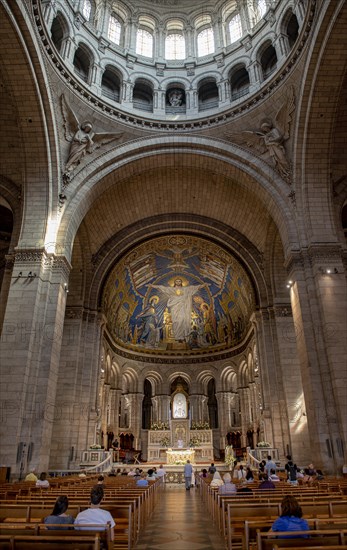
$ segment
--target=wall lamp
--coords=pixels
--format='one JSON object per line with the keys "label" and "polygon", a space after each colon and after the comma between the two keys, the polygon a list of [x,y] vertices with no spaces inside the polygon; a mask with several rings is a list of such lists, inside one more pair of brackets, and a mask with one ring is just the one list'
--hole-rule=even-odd
{"label": "wall lamp", "polygon": [[289,290],[294,284],[294,281],[293,280],[289,280],[286,285],[286,286]]}
{"label": "wall lamp", "polygon": [[22,271],[20,271],[17,276],[18,278],[22,277]]}
{"label": "wall lamp", "polygon": [[69,291],[67,283],[64,283],[64,290],[67,294]]}
{"label": "wall lamp", "polygon": [[337,268],[335,267],[320,267],[319,269],[320,273],[325,274],[338,274],[339,272]]}
{"label": "wall lamp", "polygon": [[36,273],[34,273],[30,271],[27,276],[27,278],[35,278],[37,276]]}

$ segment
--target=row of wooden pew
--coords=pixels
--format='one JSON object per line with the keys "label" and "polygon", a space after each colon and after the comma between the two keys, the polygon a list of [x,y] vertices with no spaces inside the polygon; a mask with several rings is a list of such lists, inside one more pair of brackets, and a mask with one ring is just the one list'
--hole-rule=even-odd
{"label": "row of wooden pew", "polygon": [[101,543],[109,550],[132,549],[136,543],[140,531],[146,523],[159,497],[163,484],[161,480],[150,482],[149,487],[137,487],[134,479],[129,477],[118,477],[106,479],[105,497],[101,504],[101,508],[108,510],[115,519],[115,539],[112,544],[108,536],[108,530],[96,532],[92,528],[87,531],[69,530],[69,534],[60,532],[59,528],[48,531],[43,524],[43,519],[51,514],[56,498],[61,495],[67,495],[69,499],[69,507],[67,513],[75,517],[81,511],[89,507],[90,488],[97,482],[94,478],[85,480],[77,480],[71,479],[69,484],[64,478],[60,487],[59,480],[48,489],[32,490],[26,485],[17,487],[17,493],[13,495],[13,486],[7,493],[7,497],[11,492],[11,499],[0,499],[0,549],[27,549],[34,548],[34,543],[37,538],[37,545],[52,548],[69,548],[68,538],[70,538],[70,548],[80,548],[81,543],[81,550],[99,548]]}
{"label": "row of wooden pew", "polygon": [[[286,483],[280,483],[276,485],[276,489],[260,490],[252,486],[252,493],[237,493],[230,495],[220,495],[218,489],[210,486],[208,479],[200,478],[198,482],[200,495],[204,501],[214,523],[221,533],[226,543],[228,550],[272,550],[276,544],[279,548],[286,544],[292,548],[306,547],[310,545],[315,548],[319,546],[330,547],[337,546],[341,549],[345,543],[345,539],[347,532],[347,496],[344,490],[335,491],[330,488],[314,487],[294,487]],[[274,520],[281,515],[281,501],[286,494],[294,495],[298,500],[303,511],[303,517],[308,520],[310,527],[310,538],[284,539],[277,538],[285,535],[279,533],[273,534],[269,532]]]}

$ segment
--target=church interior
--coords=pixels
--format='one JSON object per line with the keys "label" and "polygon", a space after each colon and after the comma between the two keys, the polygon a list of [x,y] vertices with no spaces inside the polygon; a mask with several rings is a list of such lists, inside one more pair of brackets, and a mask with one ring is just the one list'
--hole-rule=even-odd
{"label": "church interior", "polygon": [[346,313],[347,215],[346,96],[347,7],[345,0],[0,0],[0,80],[1,116],[0,219],[1,435],[0,466],[11,470],[11,479],[19,479],[29,471],[76,472],[101,462],[113,442],[118,461],[180,465],[189,457],[196,464],[224,463],[231,448],[236,461],[268,448],[282,468],[289,454],[303,467],[312,462],[327,475],[341,476],[346,463],[347,427]]}

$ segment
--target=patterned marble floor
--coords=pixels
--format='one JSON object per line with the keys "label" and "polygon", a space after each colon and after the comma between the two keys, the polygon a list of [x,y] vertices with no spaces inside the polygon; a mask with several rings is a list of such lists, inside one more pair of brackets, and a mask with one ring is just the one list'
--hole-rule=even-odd
{"label": "patterned marble floor", "polygon": [[197,489],[185,490],[184,485],[171,485],[167,484],[153,513],[135,548],[137,550],[223,550],[225,547],[224,543],[200,499]]}

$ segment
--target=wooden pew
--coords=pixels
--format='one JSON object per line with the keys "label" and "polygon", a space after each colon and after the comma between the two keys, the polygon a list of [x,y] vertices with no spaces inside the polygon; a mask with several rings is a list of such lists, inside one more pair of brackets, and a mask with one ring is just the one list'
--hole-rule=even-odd
{"label": "wooden pew", "polygon": [[51,536],[31,535],[0,535],[0,550],[37,550],[41,548],[48,548],[51,550],[75,550],[77,545],[78,550],[100,550],[100,539],[99,535],[94,533],[92,536],[78,536],[71,538],[70,536],[62,535]]}
{"label": "wooden pew", "polygon": [[[287,538],[290,537],[294,537],[294,532],[290,532],[290,536],[287,532],[257,532],[257,550],[273,550],[274,543],[280,548],[285,547],[297,549],[299,546],[304,548],[316,545],[325,547],[333,545],[343,545],[345,541],[345,535],[347,532],[344,530],[315,530],[311,531],[299,531],[295,532],[296,538]],[[310,538],[303,538],[301,537],[309,537]]]}
{"label": "wooden pew", "polygon": [[[347,545],[330,545],[328,546],[297,546],[296,545],[295,550],[326,550],[327,548],[330,550],[347,550]],[[281,550],[292,550],[292,547],[280,547],[276,543],[273,547],[273,550],[277,550],[281,548]]]}

